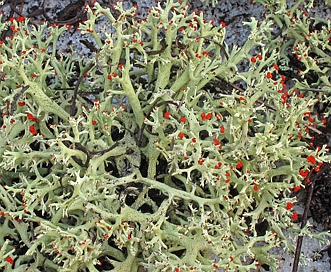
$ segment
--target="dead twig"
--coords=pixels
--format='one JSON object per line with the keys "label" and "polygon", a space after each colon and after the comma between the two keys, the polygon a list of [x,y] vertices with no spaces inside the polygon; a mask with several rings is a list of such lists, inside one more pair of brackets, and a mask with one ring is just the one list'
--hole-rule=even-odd
{"label": "dead twig", "polygon": [[55,20],[49,17],[46,10],[46,5],[47,1],[45,0],[43,2],[43,15],[47,21],[51,23],[51,24],[64,25],[72,25],[76,24],[80,22],[85,19],[86,13],[86,12],[84,8],[84,3],[78,3],[70,4],[66,7],[67,11],[66,10],[62,13],[68,13],[68,11],[71,15],[73,7],[74,8],[76,12],[80,7],[80,11],[75,15],[77,16],[71,17],[72,16],[63,17],[64,15],[61,16],[61,18],[69,18],[71,19],[59,20]]}
{"label": "dead twig", "polygon": [[165,50],[168,46],[165,41],[165,39],[163,39],[160,41],[161,47],[161,49],[160,50],[156,50],[148,51],[146,53],[148,56],[153,55],[158,55],[164,52]]}
{"label": "dead twig", "polygon": [[30,86],[28,85],[24,87],[23,87],[21,91],[15,95],[11,104],[11,109],[9,114],[10,116],[13,115],[13,114],[16,109],[16,107],[18,100],[23,94]]}
{"label": "dead twig", "polygon": [[218,75],[218,76],[215,77],[220,80],[230,86],[234,89],[239,91],[242,92],[246,91],[235,84],[228,81],[222,77]]}
{"label": "dead twig", "polygon": [[84,146],[80,143],[75,143],[75,147],[76,149],[81,151],[86,154],[86,160],[84,164],[80,159],[79,159],[74,156],[73,157],[74,161],[80,165],[81,166],[87,168],[91,159],[92,156],[97,155],[102,155],[112,150],[119,145],[119,142],[117,141],[110,147],[106,149],[97,151],[90,151]]}
{"label": "dead twig", "polygon": [[80,76],[77,81],[75,85],[73,96],[71,104],[71,108],[70,115],[73,116],[75,115],[76,111],[76,101],[78,94],[78,89],[80,84],[83,79],[85,74],[92,69],[95,65],[96,64],[92,63],[90,65],[85,68]]}

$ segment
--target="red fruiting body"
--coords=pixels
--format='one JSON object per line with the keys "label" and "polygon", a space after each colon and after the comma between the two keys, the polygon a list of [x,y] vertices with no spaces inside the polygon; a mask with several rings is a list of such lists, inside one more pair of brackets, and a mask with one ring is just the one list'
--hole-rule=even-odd
{"label": "red fruiting body", "polygon": [[216,146],[220,145],[220,141],[218,139],[214,138],[213,141],[215,146]]}
{"label": "red fruiting body", "polygon": [[294,192],[296,192],[300,191],[301,187],[299,186],[294,186],[293,188]]}
{"label": "red fruiting body", "polygon": [[295,212],[293,213],[291,218],[294,220],[297,220],[298,218],[298,213]]}
{"label": "red fruiting body", "polygon": [[186,122],[186,118],[184,117],[180,117],[179,121],[182,122]]}
{"label": "red fruiting body", "polygon": [[310,155],[306,157],[307,162],[309,162],[313,164],[317,163],[316,162],[316,160],[314,156],[312,155]]}
{"label": "red fruiting body", "polygon": [[34,136],[37,135],[37,131],[33,125],[32,124],[29,128],[29,130]]}
{"label": "red fruiting body", "polygon": [[28,119],[36,123],[37,121],[37,120],[32,114],[28,113],[27,116]]}
{"label": "red fruiting body", "polygon": [[299,173],[303,178],[306,178],[308,175],[310,171],[307,169],[305,170],[301,169],[300,168]]}
{"label": "red fruiting body", "polygon": [[241,169],[243,167],[243,163],[241,161],[237,163],[236,168],[237,169]]}
{"label": "red fruiting body", "polygon": [[6,259],[6,261],[12,265],[14,264],[14,261],[9,255]]}
{"label": "red fruiting body", "polygon": [[291,210],[293,207],[294,206],[293,203],[289,202],[288,204],[287,202],[286,208],[287,210]]}
{"label": "red fruiting body", "polygon": [[198,163],[199,165],[203,165],[203,159],[201,158],[199,158]]}

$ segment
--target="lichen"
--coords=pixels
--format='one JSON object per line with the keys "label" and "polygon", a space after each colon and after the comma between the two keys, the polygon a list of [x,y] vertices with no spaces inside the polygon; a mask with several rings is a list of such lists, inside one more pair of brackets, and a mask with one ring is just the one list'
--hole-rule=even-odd
{"label": "lichen", "polygon": [[[30,25],[27,18],[14,19],[0,26],[1,33],[11,27],[13,35],[0,42],[2,126],[0,132],[1,173],[0,202],[0,267],[14,271],[46,269],[60,271],[98,271],[99,267],[104,270],[129,271],[213,271],[220,268],[230,271],[248,271],[268,264],[274,272],[281,260],[270,250],[281,246],[293,253],[293,242],[284,235],[285,229],[296,235],[312,235],[308,228],[301,230],[295,222],[297,215],[291,211],[296,200],[290,193],[306,186],[309,171],[317,171],[330,157],[326,146],[317,147],[309,145],[309,128],[324,125],[326,116],[317,116],[313,113],[318,101],[328,101],[329,82],[330,60],[324,56],[330,52],[330,21],[326,21],[320,30],[309,31],[306,15],[299,12],[272,13],[260,22],[253,18],[247,24],[252,31],[242,47],[229,48],[225,43],[226,25],[204,20],[203,13],[189,12],[186,2],[169,0],[150,9],[146,18],[136,18],[137,6],[125,11],[120,2],[110,8],[101,7],[99,3],[85,7],[89,19],[79,25],[79,32],[98,46],[91,58],[76,59],[75,55],[59,56],[56,51],[57,40],[68,27],[43,24],[37,28]],[[292,56],[299,58],[303,69],[289,80]],[[305,89],[321,87],[317,94]],[[100,19],[109,22],[103,26],[97,25]],[[315,82],[310,78],[315,72],[319,75]],[[274,35],[277,28],[282,29],[282,35]],[[72,90],[71,79],[79,83]],[[294,26],[283,28],[284,22]],[[322,239],[327,233],[316,235]]]}

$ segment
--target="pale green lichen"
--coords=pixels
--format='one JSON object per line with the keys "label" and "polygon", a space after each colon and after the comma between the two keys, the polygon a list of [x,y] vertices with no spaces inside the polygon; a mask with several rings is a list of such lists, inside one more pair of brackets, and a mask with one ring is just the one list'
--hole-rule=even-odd
{"label": "pale green lichen", "polygon": [[[280,259],[269,250],[282,246],[293,253],[293,243],[284,235],[284,228],[296,234],[301,230],[292,220],[293,213],[286,205],[296,200],[287,194],[294,188],[303,187],[307,170],[331,159],[325,146],[313,149],[301,138],[311,139],[307,128],[323,123],[313,113],[317,99],[328,99],[327,95],[306,93],[304,98],[298,89],[312,87],[304,77],[315,71],[320,74],[315,84],[323,83],[323,91],[330,91],[329,66],[321,67],[320,63],[329,62],[322,50],[329,50],[330,23],[325,21],[325,27],[305,37],[308,27],[297,12],[297,25],[276,37],[273,32],[278,21],[276,12],[260,23],[253,19],[246,23],[252,31],[242,47],[228,48],[225,42],[226,28],[204,20],[203,14],[188,13],[186,4],[170,1],[150,9],[145,19],[135,19],[136,9],[124,10],[120,2],[112,9],[101,7],[97,2],[92,8],[86,7],[89,19],[78,27],[82,33],[95,41],[98,49],[90,59],[76,60],[74,55],[56,58],[56,40],[67,28],[54,26],[29,27],[27,20],[10,22],[0,26],[1,31],[12,26],[17,31],[0,44],[2,127],[0,131],[1,172],[0,203],[1,220],[0,225],[0,267],[14,271],[47,269],[61,271],[98,271],[98,265],[104,270],[129,271],[211,271],[222,268],[228,271],[248,271],[266,263],[275,271]],[[293,87],[286,87],[282,71],[291,68],[287,51],[298,48],[308,53],[302,55],[302,80],[295,81]],[[87,74],[78,87],[77,99],[71,91],[65,90],[77,67],[80,72]],[[96,26],[101,18],[110,21],[102,28]],[[311,235],[306,227],[300,234]],[[266,224],[265,231],[258,230],[262,223]],[[309,55],[310,50],[318,56],[312,59]],[[301,40],[309,41],[311,45],[303,44]],[[325,233],[315,237],[323,238]]]}

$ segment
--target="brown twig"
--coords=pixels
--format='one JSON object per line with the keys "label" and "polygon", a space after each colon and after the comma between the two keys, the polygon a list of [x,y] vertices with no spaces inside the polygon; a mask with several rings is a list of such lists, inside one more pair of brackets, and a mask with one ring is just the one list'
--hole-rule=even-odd
{"label": "brown twig", "polygon": [[168,46],[165,41],[165,39],[163,39],[160,41],[161,47],[161,49],[160,50],[156,50],[148,51],[146,53],[148,56],[153,55],[158,55],[164,52],[165,50]]}
{"label": "brown twig", "polygon": [[63,21],[55,20],[49,17],[46,11],[46,0],[44,0],[43,3],[43,14],[46,20],[52,24],[63,25],[72,25],[78,23],[83,20],[86,12],[83,4],[81,10],[78,12],[76,16],[70,19]]}
{"label": "brown twig", "polygon": [[218,75],[215,77],[220,80],[230,86],[234,89],[241,92],[242,92],[246,91],[235,84],[228,81],[222,77]]}
{"label": "brown twig", "polygon": [[[18,3],[16,2],[18,1],[14,1],[12,4],[10,1],[9,5],[12,11],[13,11],[20,16],[23,16],[22,11],[22,10],[24,3],[23,1]],[[21,7],[19,11],[16,7],[17,4],[21,4]]]}
{"label": "brown twig", "polygon": [[229,59],[229,56],[225,49],[223,45],[216,41],[208,37],[204,36],[200,38],[203,38],[209,41],[214,43],[219,46],[222,52],[227,60]]}
{"label": "brown twig", "polygon": [[76,163],[77,163],[81,166],[87,168],[89,164],[91,157],[95,155],[102,155],[112,150],[119,145],[119,142],[115,142],[112,146],[106,149],[97,151],[89,151],[86,147],[79,143],[75,143],[75,147],[76,149],[81,151],[86,154],[86,160],[84,164],[81,160],[74,156],[72,157]]}
{"label": "brown twig", "polygon": [[80,84],[83,79],[85,74],[92,69],[95,65],[96,64],[92,63],[90,65],[85,68],[80,76],[77,81],[75,85],[73,96],[71,104],[71,108],[70,115],[73,116],[75,115],[76,109],[76,101],[78,94],[78,89]]}
{"label": "brown twig", "polygon": [[13,114],[16,109],[16,105],[18,100],[23,94],[30,86],[28,85],[24,87],[23,86],[22,90],[15,95],[11,104],[11,109],[9,114],[10,116],[13,115]]}

